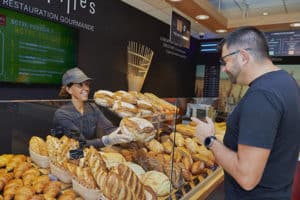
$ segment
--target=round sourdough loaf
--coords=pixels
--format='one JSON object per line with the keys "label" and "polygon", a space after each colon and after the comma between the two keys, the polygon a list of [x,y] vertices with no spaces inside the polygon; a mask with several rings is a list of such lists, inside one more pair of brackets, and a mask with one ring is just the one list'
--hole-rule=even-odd
{"label": "round sourdough loaf", "polygon": [[153,139],[155,136],[156,131],[152,123],[149,121],[145,119],[137,117],[132,117],[130,118],[123,118],[120,123],[121,132],[124,134],[133,135],[134,141],[147,142]]}
{"label": "round sourdough loaf", "polygon": [[168,194],[169,193],[170,185],[171,183],[169,179],[164,173],[156,171],[149,171],[142,175],[142,176],[141,180],[143,184],[152,188],[158,197],[159,196],[164,196]]}

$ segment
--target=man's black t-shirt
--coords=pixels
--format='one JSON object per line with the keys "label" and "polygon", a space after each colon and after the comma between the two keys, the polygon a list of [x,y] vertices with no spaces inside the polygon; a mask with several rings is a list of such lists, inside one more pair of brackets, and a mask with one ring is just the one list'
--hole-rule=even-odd
{"label": "man's black t-shirt", "polygon": [[225,200],[243,200],[247,199],[260,200],[272,199],[281,200],[290,199],[294,173],[298,157],[300,141],[300,93],[298,83],[285,71],[279,70],[267,73],[259,77],[252,82],[247,92],[236,107],[227,120],[227,127],[224,139],[224,144],[233,151],[237,151],[238,144],[242,144],[252,146],[269,149],[271,150],[263,175],[259,183],[253,190],[249,191],[243,190],[233,178],[229,174],[225,172]]}

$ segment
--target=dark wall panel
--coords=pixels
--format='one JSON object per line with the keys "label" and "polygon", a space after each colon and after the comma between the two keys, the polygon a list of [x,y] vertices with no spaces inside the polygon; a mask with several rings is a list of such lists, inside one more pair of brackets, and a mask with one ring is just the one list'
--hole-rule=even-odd
{"label": "dark wall panel", "polygon": [[[186,54],[188,58],[184,59],[171,55],[165,53],[166,49],[162,47],[161,37],[169,38],[169,25],[165,24],[158,20],[140,11],[125,4],[118,0],[97,0],[96,13],[93,17],[88,17],[88,23],[95,25],[96,29],[93,33],[83,29],[79,30],[78,53],[78,66],[94,79],[92,86],[92,93],[97,89],[106,89],[114,91],[122,89],[127,91],[127,80],[126,76],[127,68],[127,45],[130,40],[139,42],[149,47],[154,51],[154,55],[150,69],[146,78],[142,92],[152,92],[161,97],[181,97],[194,96],[196,56],[199,51],[199,41],[195,39],[191,39],[191,47]],[[1,99],[41,99],[46,98],[51,99],[56,98],[59,90],[59,86],[39,86],[6,84],[2,84],[0,88]],[[40,0],[22,0],[28,4],[38,5],[43,4]],[[83,17],[86,15],[85,11],[81,13],[79,9],[75,14]],[[45,1],[44,6],[48,6]]]}

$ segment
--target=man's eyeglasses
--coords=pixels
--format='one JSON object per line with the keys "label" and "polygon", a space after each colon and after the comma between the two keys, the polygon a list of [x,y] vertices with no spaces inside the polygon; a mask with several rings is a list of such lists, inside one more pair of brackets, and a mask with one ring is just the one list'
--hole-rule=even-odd
{"label": "man's eyeglasses", "polygon": [[[235,51],[234,51],[228,54],[223,56],[223,57],[220,58],[219,62],[221,66],[225,66],[226,64],[225,60],[224,60],[226,57],[234,55],[240,52],[241,50],[240,49]],[[245,48],[244,50],[248,51],[252,49],[250,48]]]}

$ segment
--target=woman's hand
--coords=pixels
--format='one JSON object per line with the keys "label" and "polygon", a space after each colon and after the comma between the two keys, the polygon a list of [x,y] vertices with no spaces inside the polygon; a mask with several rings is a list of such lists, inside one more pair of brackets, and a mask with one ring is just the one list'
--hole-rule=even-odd
{"label": "woman's hand", "polygon": [[132,141],[133,141],[134,137],[133,139],[132,135],[125,134],[121,132],[120,128],[117,129],[108,135],[102,137],[102,141],[105,146],[108,146],[123,143],[128,143]]}

